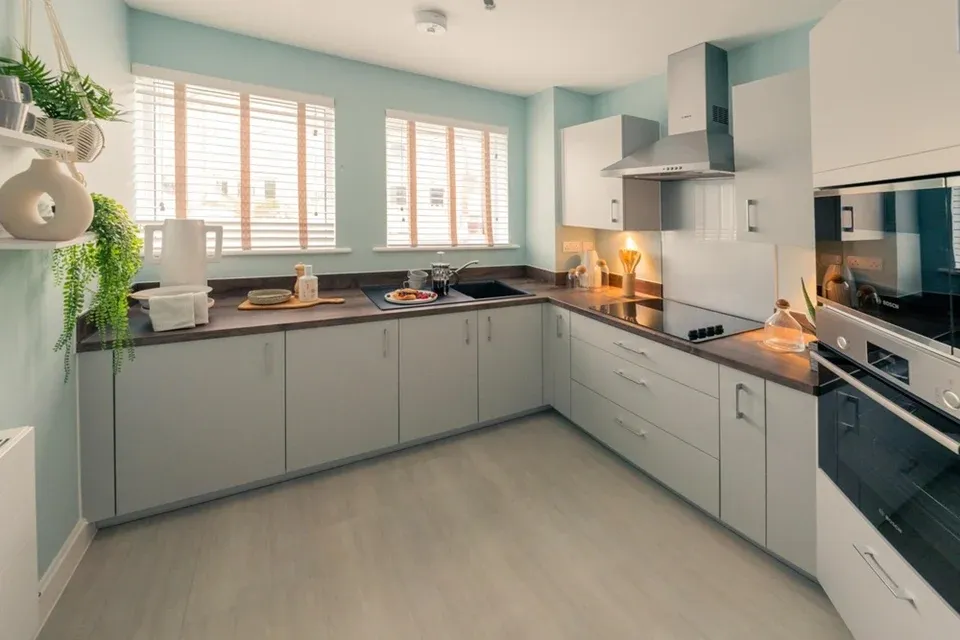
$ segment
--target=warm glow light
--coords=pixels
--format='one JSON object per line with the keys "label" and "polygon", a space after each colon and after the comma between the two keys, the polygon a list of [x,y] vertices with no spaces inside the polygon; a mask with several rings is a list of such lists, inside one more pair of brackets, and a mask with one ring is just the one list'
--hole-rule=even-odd
{"label": "warm glow light", "polygon": [[625,248],[629,250],[634,251],[638,250],[638,248],[633,238],[628,236],[626,240],[626,246]]}

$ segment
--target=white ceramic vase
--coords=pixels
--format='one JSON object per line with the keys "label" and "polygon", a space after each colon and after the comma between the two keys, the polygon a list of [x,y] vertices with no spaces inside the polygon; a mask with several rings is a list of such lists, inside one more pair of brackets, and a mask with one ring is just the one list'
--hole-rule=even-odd
{"label": "white ceramic vase", "polygon": [[[49,241],[64,241],[71,240],[85,233],[93,220],[94,210],[92,199],[83,185],[71,176],[59,161],[48,159],[35,159],[27,170],[12,177],[0,187],[0,225],[11,235],[19,239]],[[43,194],[49,194],[54,201],[55,216],[45,219],[39,215],[38,204]]]}

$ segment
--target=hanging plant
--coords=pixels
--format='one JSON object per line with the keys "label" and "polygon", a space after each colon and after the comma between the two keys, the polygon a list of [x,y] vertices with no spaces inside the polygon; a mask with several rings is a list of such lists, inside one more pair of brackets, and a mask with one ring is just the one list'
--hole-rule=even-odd
{"label": "hanging plant", "polygon": [[[54,254],[53,269],[56,282],[63,288],[63,330],[55,346],[56,351],[64,350],[65,379],[69,379],[72,346],[78,317],[82,312],[88,293],[93,294],[89,313],[101,339],[101,344],[105,349],[108,333],[113,338],[113,371],[118,374],[122,367],[124,352],[130,361],[134,356],[133,345],[129,327],[127,298],[133,279],[140,267],[142,242],[138,228],[130,218],[125,208],[114,199],[94,193],[92,197],[94,205],[94,218],[89,230],[97,236],[94,243],[76,245],[56,250]],[[90,286],[96,279],[98,286],[94,289]]]}

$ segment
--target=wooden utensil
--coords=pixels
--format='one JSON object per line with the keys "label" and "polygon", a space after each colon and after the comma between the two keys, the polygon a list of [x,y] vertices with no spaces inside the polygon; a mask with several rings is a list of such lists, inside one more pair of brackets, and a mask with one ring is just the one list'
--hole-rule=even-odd
{"label": "wooden utensil", "polygon": [[254,305],[247,299],[238,306],[238,310],[274,310],[297,309],[308,308],[323,304],[344,304],[345,298],[319,298],[305,303],[294,297],[283,303],[272,305]]}

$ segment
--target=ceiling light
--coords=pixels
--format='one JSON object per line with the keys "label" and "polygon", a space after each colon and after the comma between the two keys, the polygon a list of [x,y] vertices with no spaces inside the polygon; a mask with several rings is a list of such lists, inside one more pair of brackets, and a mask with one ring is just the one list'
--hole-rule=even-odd
{"label": "ceiling light", "polygon": [[443,34],[446,30],[447,26],[447,21],[446,16],[442,12],[429,10],[417,11],[415,15],[415,20],[417,28],[421,32],[433,35]]}
{"label": "ceiling light", "polygon": [[484,5],[486,10],[490,10],[491,11],[495,9],[496,9],[496,4],[495,0],[484,0]]}

